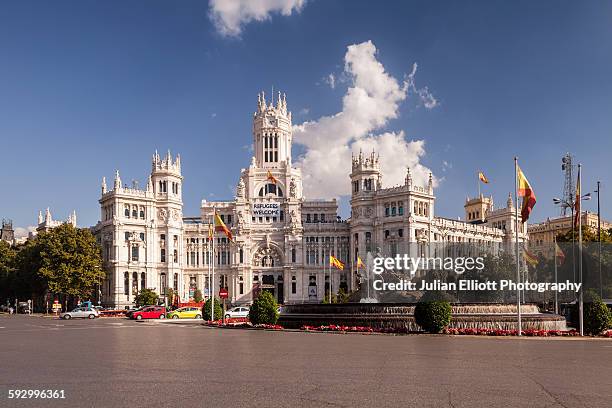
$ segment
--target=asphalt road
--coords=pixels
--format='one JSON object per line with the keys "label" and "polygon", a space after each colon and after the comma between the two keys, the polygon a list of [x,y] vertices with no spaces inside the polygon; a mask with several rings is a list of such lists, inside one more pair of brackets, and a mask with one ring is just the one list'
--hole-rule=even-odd
{"label": "asphalt road", "polygon": [[[194,324],[176,324],[109,319],[60,321],[49,318],[1,315],[0,323],[0,407],[7,407],[212,407],[308,407],[312,406],[495,407],[612,407],[612,340],[597,340],[457,337],[416,335],[410,336],[356,335],[211,329]],[[65,400],[8,399],[9,389],[64,389]]]}

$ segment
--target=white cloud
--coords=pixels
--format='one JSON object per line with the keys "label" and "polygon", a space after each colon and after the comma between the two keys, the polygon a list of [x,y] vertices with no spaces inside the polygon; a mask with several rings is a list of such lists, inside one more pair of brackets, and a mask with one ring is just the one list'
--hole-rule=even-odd
{"label": "white cloud", "polygon": [[331,87],[329,88],[335,89],[336,83],[336,79],[334,74],[332,73],[331,72],[328,76],[323,78],[323,81],[329,85]]}
{"label": "white cloud", "polygon": [[309,197],[329,198],[350,194],[350,185],[349,178],[352,151],[357,154],[361,148],[366,153],[374,149],[380,154],[384,185],[389,186],[403,183],[408,165],[411,169],[414,182],[421,184],[427,183],[429,170],[418,162],[425,153],[423,141],[407,141],[403,132],[387,132],[376,135],[371,133],[385,127],[390,120],[397,117],[400,105],[407,97],[411,83],[409,79],[401,83],[387,72],[382,64],[376,59],[377,47],[370,41],[349,46],[345,55],[345,76],[350,79],[351,84],[343,98],[343,106],[342,111],[331,116],[326,116],[294,126],[294,140],[307,148],[305,154],[297,159],[297,164],[303,169],[305,194]]}
{"label": "white cloud", "polygon": [[412,93],[416,94],[419,99],[420,103],[427,109],[432,109],[438,106],[440,104],[437,100],[429,90],[428,87],[416,88],[415,77],[417,71],[418,65],[416,62],[413,65],[411,73],[407,77],[408,88]]}
{"label": "white cloud", "polygon": [[305,108],[300,109],[300,111],[298,112],[300,116],[305,116],[309,114],[310,112],[310,108],[305,107]]}
{"label": "white cloud", "polygon": [[236,37],[240,35],[244,25],[252,21],[263,21],[267,20],[275,13],[279,13],[284,16],[289,16],[294,12],[299,13],[307,0],[210,0],[209,7],[209,16],[219,33],[225,36],[231,36]]}
{"label": "white cloud", "polygon": [[25,227],[15,227],[14,232],[15,238],[21,238],[28,237],[30,232],[35,232],[36,230],[36,226],[29,226]]}

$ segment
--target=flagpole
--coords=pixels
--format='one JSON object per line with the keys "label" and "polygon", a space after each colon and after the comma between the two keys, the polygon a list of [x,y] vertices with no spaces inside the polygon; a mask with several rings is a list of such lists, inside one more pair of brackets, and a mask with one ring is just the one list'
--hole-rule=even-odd
{"label": "flagpole", "polygon": [[579,280],[581,284],[579,294],[579,322],[580,336],[584,336],[583,302],[583,276],[582,253],[582,246],[583,242],[582,233],[582,219],[581,215],[582,211],[581,204],[582,197],[581,182],[581,164],[578,164],[578,189],[579,193],[577,199],[579,204],[578,208],[579,230]]}
{"label": "flagpole", "polygon": [[[554,249],[553,247],[554,255],[554,272],[555,286],[557,286],[557,279],[558,281],[557,272],[557,248],[556,237],[557,236],[553,235],[553,241]],[[555,314],[558,314],[558,292],[559,291],[555,290],[554,299],[554,306]]]}
{"label": "flagpole", "polygon": [[480,198],[481,192],[481,185],[480,174],[477,175],[478,192],[478,198]]}
{"label": "flagpole", "polygon": [[521,336],[522,326],[521,315],[520,292],[518,285],[520,282],[520,275],[519,242],[519,221],[518,219],[519,215],[518,210],[519,206],[518,199],[518,158],[514,156],[515,172],[515,202],[516,206],[515,217],[515,233],[516,247],[517,289],[517,314],[518,336]]}
{"label": "flagpole", "polygon": [[214,270],[215,254],[214,249],[215,235],[214,218],[216,214],[216,209],[217,208],[213,207],[213,214],[212,218],[213,228],[212,243],[211,247],[212,263],[211,261],[212,266],[211,270],[212,270],[211,294],[211,321],[214,321],[214,312],[215,310],[214,305],[215,301],[214,296],[215,292],[214,288],[215,276]]}

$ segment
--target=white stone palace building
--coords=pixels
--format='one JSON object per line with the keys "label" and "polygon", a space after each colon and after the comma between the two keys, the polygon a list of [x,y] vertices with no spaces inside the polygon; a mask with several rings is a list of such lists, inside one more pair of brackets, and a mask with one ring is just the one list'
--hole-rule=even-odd
{"label": "white stone palace building", "polygon": [[[210,293],[209,262],[215,263],[214,294],[222,287],[227,287],[232,304],[250,303],[261,290],[271,291],[280,303],[320,302],[330,285],[328,263],[330,253],[344,262],[344,271],[332,270],[332,292],[355,290],[357,281],[353,266],[358,256],[364,259],[368,251],[380,250],[389,254],[396,253],[411,243],[455,242],[478,243],[490,247],[507,244],[514,239],[514,206],[509,198],[506,208],[494,209],[492,198],[482,196],[465,202],[466,222],[434,216],[435,200],[431,175],[427,186],[414,185],[408,169],[404,185],[383,188],[378,156],[374,152],[353,157],[350,173],[347,166],[347,183],[352,182],[351,217],[346,221],[339,217],[337,200],[311,200],[303,195],[301,170],[292,166],[292,123],[284,95],[274,103],[267,104],[263,93],[258,96],[257,109],[253,117],[253,136],[254,155],[248,168],[241,170],[234,200],[228,201],[202,201],[199,216],[185,217],[182,211],[183,180],[180,157],[153,155],[151,172],[145,189],[124,186],[117,171],[111,190],[102,180],[101,219],[93,230],[102,248],[107,278],[102,286],[103,304],[118,307],[132,304],[139,289],[150,288],[163,295],[169,287],[175,289],[183,302],[192,297],[196,289],[206,295]],[[215,233],[215,259],[209,259],[207,235],[214,211],[218,212],[233,234],[235,242],[231,242],[221,233]],[[526,225],[521,225],[520,240],[526,239]],[[275,178],[275,184],[268,175],[268,171]]]}

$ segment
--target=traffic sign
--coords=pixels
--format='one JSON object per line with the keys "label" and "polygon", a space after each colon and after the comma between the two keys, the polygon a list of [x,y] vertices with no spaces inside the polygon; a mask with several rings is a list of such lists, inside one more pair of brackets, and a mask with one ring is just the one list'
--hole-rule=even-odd
{"label": "traffic sign", "polygon": [[219,297],[222,299],[227,299],[228,297],[228,290],[224,288],[220,288],[219,293]]}

